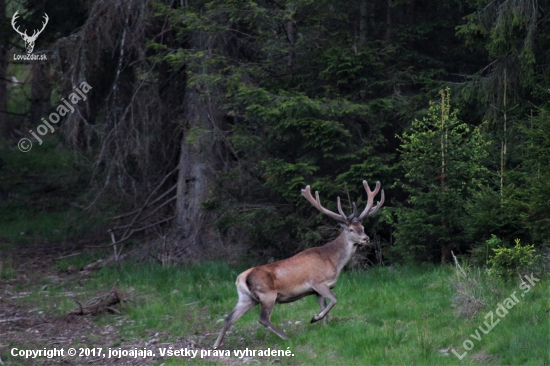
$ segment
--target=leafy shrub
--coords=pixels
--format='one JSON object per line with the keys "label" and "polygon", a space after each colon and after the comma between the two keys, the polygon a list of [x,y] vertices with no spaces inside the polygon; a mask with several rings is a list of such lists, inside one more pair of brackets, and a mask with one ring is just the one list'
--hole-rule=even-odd
{"label": "leafy shrub", "polygon": [[489,261],[489,257],[492,255],[492,251],[503,246],[504,244],[500,238],[493,234],[491,234],[491,238],[485,241],[485,244],[473,247],[470,252],[470,257],[471,261],[474,265],[478,265],[483,266],[487,265]]}
{"label": "leafy shrub", "polygon": [[537,254],[534,245],[521,246],[520,239],[515,239],[516,244],[514,248],[500,248],[492,249],[496,254],[488,260],[490,266],[489,273],[492,276],[509,279],[523,272],[536,270],[542,260],[541,255]]}

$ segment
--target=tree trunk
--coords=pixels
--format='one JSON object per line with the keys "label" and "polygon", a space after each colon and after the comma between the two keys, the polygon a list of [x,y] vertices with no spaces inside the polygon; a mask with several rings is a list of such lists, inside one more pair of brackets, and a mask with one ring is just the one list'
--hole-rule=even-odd
{"label": "tree trunk", "polygon": [[[8,43],[9,38],[7,34],[3,34],[0,38],[0,129],[1,137],[8,138],[10,133],[8,125],[7,102],[7,71],[8,61],[7,57]],[[0,0],[0,29],[7,29],[6,24],[7,20],[6,15],[6,5],[5,0]]]}
{"label": "tree trunk", "polygon": [[[209,85],[198,82],[191,85],[187,84],[183,104],[185,111],[185,124],[181,144],[177,190],[176,217],[177,231],[185,246],[189,246],[204,249],[203,242],[205,232],[203,225],[203,214],[200,206],[201,202],[207,199],[209,195],[209,178],[206,171],[211,154],[211,143],[205,139],[212,134],[196,132],[200,130],[211,130],[219,114],[210,97],[213,93],[208,93]],[[193,49],[198,50],[208,50],[212,45],[209,35],[204,32],[195,32],[188,45]],[[189,65],[186,71],[196,75],[207,73],[208,67],[205,60],[197,61]],[[200,80],[199,76],[195,80]]]}
{"label": "tree trunk", "polygon": [[43,62],[33,62],[32,67],[31,95],[30,118],[31,116],[30,122],[32,126],[36,126],[41,123],[41,118],[45,117],[50,107],[50,100],[51,88],[46,70],[47,69]]}
{"label": "tree trunk", "polygon": [[287,36],[289,43],[289,48],[288,55],[287,64],[288,68],[293,66],[294,54],[295,33],[296,31],[294,21],[288,19],[287,24]]}
{"label": "tree trunk", "polygon": [[367,1],[368,0],[361,0],[360,5],[360,12],[359,33],[359,45],[361,45],[365,43],[367,38],[368,26],[367,2]]}
{"label": "tree trunk", "polygon": [[189,136],[193,128],[200,128],[205,126],[206,112],[204,104],[200,99],[199,91],[192,87],[186,89],[185,105],[187,125],[183,134],[181,144],[177,193],[176,214],[176,223],[180,236],[186,244],[195,245],[200,244],[200,235],[202,227],[202,215],[200,207],[200,203],[207,198],[208,190],[208,179],[205,173],[204,154],[199,138],[191,140]]}
{"label": "tree trunk", "polygon": [[367,28],[373,30],[373,34],[376,28],[375,23],[375,6],[374,1],[369,1],[367,4],[367,8],[368,24]]}
{"label": "tree trunk", "polygon": [[447,244],[443,244],[441,248],[441,264],[444,264],[449,262],[451,257],[451,252],[452,244],[450,243],[445,243]]}
{"label": "tree trunk", "polygon": [[409,23],[413,25],[416,20],[416,0],[410,0],[409,5]]}
{"label": "tree trunk", "polygon": [[392,6],[392,0],[387,0],[387,4],[386,23],[386,33],[385,40],[386,42],[391,40],[392,36],[392,28],[391,30],[392,22],[392,16],[391,12]]}

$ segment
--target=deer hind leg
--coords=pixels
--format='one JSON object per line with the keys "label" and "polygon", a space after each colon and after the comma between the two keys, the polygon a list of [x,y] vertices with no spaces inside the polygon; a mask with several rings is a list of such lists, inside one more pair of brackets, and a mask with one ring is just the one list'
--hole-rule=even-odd
{"label": "deer hind leg", "polygon": [[261,311],[259,322],[267,328],[276,334],[280,337],[285,340],[289,339],[285,334],[271,323],[270,317],[275,304],[277,295],[273,294],[274,295],[268,294],[270,295],[262,295],[259,297],[260,301]]}
{"label": "deer hind leg", "polygon": [[259,303],[249,295],[239,291],[239,300],[237,304],[230,314],[226,317],[224,326],[223,327],[213,347],[215,349],[217,349],[223,339],[225,334],[230,327],[247,312],[256,305]]}
{"label": "deer hind leg", "polygon": [[[317,302],[318,302],[321,309],[321,313],[327,306],[327,298],[322,296],[323,295],[316,294]],[[327,325],[327,321],[328,315],[323,318],[323,325]]]}
{"label": "deer hind leg", "polygon": [[316,315],[312,318],[311,323],[313,323],[323,319],[336,303],[337,299],[328,286],[322,284],[312,286],[318,295],[318,300],[319,302],[319,297],[326,298],[330,299],[330,304],[323,309],[320,313]]}

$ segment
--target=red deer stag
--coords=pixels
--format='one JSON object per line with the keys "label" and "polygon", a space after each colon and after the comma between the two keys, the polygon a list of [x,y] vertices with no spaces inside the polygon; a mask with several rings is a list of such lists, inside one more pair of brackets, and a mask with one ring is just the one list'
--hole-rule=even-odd
{"label": "red deer stag", "polygon": [[[339,196],[337,202],[339,215],[321,206],[318,191],[315,198],[312,197],[309,185],[301,191],[303,196],[322,213],[336,220],[343,228],[339,236],[333,241],[323,246],[307,249],[287,259],[246,270],[237,277],[236,285],[239,298],[236,306],[227,317],[224,325],[214,345],[215,349],[220,345],[228,329],[249,310],[258,304],[262,307],[259,322],[283,339],[289,339],[286,335],[271,323],[270,318],[275,303],[286,303],[293,302],[309,295],[315,294],[321,309],[320,313],[311,318],[312,323],[323,319],[336,303],[337,299],[331,290],[335,285],[342,269],[354,253],[359,243],[365,245],[369,242],[369,238],[364,232],[364,227],[360,224],[363,219],[374,214],[384,204],[384,191],[381,192],[381,200],[373,207],[373,200],[380,189],[380,182],[377,181],[375,190],[371,191],[366,181],[362,181],[368,196],[367,205],[361,214],[356,218],[356,206],[353,202],[353,213],[347,217],[342,210]],[[327,297],[330,301],[327,307]]]}

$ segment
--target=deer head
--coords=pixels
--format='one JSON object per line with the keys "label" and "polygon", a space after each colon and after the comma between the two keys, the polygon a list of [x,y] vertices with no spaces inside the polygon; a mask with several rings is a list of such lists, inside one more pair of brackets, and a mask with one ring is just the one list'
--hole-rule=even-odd
{"label": "deer head", "polygon": [[22,38],[24,40],[27,53],[32,53],[34,48],[35,42],[38,36],[43,31],[49,20],[49,18],[45,12],[44,21],[42,25],[42,29],[38,30],[34,30],[31,36],[27,35],[27,29],[23,32],[19,31],[19,26],[16,27],[15,21],[18,17],[18,11],[16,11],[12,18],[11,24],[13,28]]}
{"label": "deer head", "polygon": [[315,207],[322,213],[336,220],[343,228],[347,239],[351,242],[365,245],[370,241],[369,237],[364,233],[364,228],[361,223],[364,218],[371,216],[383,205],[385,198],[383,189],[382,191],[380,200],[373,208],[373,201],[380,189],[380,182],[377,182],[375,190],[371,191],[367,181],[363,180],[363,185],[368,195],[367,204],[362,213],[356,218],[356,204],[352,202],[353,211],[350,215],[346,216],[341,207],[340,197],[337,197],[337,207],[339,214],[337,214],[325,208],[321,205],[318,192],[315,192],[316,197],[314,199],[311,194],[309,185],[301,191],[303,196]]}

